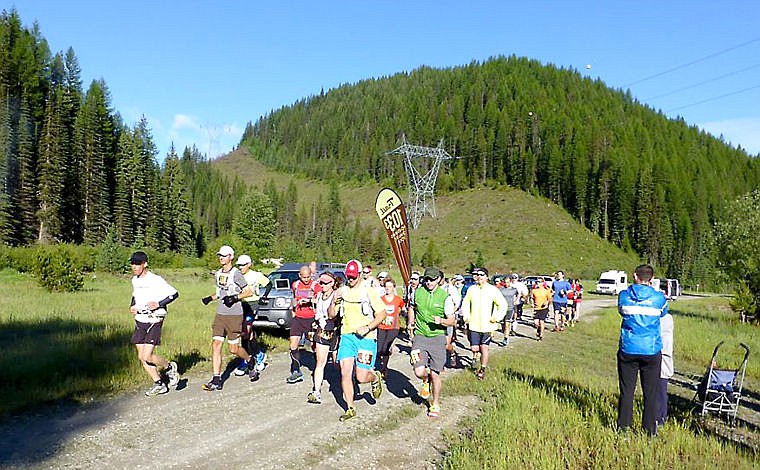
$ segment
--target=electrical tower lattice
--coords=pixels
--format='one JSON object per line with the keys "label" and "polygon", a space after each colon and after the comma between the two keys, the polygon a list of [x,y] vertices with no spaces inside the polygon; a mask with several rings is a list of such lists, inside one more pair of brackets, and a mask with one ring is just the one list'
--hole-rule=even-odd
{"label": "electrical tower lattice", "polygon": [[407,143],[405,135],[402,136],[403,144],[399,147],[386,154],[404,154],[404,165],[409,181],[409,210],[411,227],[416,229],[425,213],[428,213],[431,217],[436,218],[434,190],[439,170],[443,161],[454,158],[443,149],[443,138],[435,148],[412,145]]}

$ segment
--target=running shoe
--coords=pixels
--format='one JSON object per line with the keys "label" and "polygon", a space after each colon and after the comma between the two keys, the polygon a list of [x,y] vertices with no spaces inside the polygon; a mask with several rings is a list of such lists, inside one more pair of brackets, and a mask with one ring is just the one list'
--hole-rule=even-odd
{"label": "running shoe", "polygon": [[339,422],[344,422],[353,418],[356,416],[356,411],[354,407],[349,407],[345,412],[344,414],[339,417]]}
{"label": "running shoe", "polygon": [[430,386],[429,382],[423,382],[423,383],[419,391],[419,395],[423,400],[427,400],[430,396]]}
{"label": "running shoe", "polygon": [[486,374],[485,368],[482,367],[477,371],[476,376],[478,380],[483,380],[485,377],[485,372]]}
{"label": "running shoe", "polygon": [[212,378],[209,382],[202,384],[201,388],[205,391],[218,391],[222,390],[222,385],[221,380],[215,377],[216,378]]}
{"label": "running shoe", "polygon": [[303,377],[303,373],[299,370],[297,370],[291,373],[291,374],[286,380],[287,383],[292,384],[300,382],[304,380]]}
{"label": "running shoe", "polygon": [[383,390],[383,382],[382,384],[383,376],[379,371],[375,371],[376,379],[371,382],[371,391],[372,395],[375,400],[379,399],[382,394]]}
{"label": "running shoe", "polygon": [[427,416],[431,418],[435,418],[439,417],[441,410],[440,406],[438,403],[435,403],[431,404],[428,410]]}
{"label": "running shoe", "polygon": [[242,360],[236,369],[235,368],[234,375],[237,376],[243,376],[247,374],[248,372],[248,368],[249,364],[248,361],[243,360],[243,362]]}
{"label": "running shoe", "polygon": [[150,397],[156,396],[162,394],[168,393],[168,387],[162,381],[158,380],[153,385],[150,389],[145,392],[145,396]]}
{"label": "running shoe", "polygon": [[267,366],[266,362],[267,358],[267,354],[263,351],[259,351],[256,355],[256,367],[259,372],[263,372],[266,368]]}
{"label": "running shoe", "polygon": [[255,382],[259,380],[260,376],[258,369],[255,366],[250,368],[248,372],[249,378],[251,382]]}
{"label": "running shoe", "polygon": [[170,361],[168,366],[165,371],[168,378],[168,385],[173,388],[177,386],[180,380],[178,369],[176,362]]}
{"label": "running shoe", "polygon": [[307,402],[313,404],[321,404],[321,394],[317,391],[311,391],[307,396]]}

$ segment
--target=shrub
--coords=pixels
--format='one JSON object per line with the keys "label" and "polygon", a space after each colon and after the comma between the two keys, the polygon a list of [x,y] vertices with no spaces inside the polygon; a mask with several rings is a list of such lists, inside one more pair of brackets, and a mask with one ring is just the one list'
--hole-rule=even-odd
{"label": "shrub", "polygon": [[80,290],[84,285],[84,278],[81,265],[77,265],[71,250],[65,246],[50,246],[52,247],[39,248],[34,269],[34,273],[37,278],[39,285],[52,292],[74,292]]}

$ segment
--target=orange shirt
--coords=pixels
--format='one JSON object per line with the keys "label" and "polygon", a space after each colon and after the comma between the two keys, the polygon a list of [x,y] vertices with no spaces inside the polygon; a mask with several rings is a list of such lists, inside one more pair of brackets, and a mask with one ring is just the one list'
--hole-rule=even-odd
{"label": "orange shirt", "polygon": [[381,298],[386,306],[386,317],[384,321],[378,325],[378,329],[388,330],[399,329],[399,313],[404,306],[404,302],[402,298],[396,295],[393,297],[392,301],[388,302],[383,294]]}
{"label": "orange shirt", "polygon": [[539,309],[547,309],[552,300],[552,291],[542,286],[532,290],[531,294],[533,301],[534,308]]}

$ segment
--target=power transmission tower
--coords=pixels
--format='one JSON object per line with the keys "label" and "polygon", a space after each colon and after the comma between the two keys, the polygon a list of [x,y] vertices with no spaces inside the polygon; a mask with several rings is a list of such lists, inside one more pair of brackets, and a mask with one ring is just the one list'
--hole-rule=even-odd
{"label": "power transmission tower", "polygon": [[402,137],[403,144],[386,154],[404,154],[404,165],[409,181],[409,201],[408,208],[412,228],[417,228],[422,218],[426,212],[432,217],[436,218],[434,190],[439,170],[443,161],[454,158],[443,149],[443,138],[436,147],[425,147],[408,144],[404,133]]}
{"label": "power transmission tower", "polygon": [[207,133],[207,159],[211,160],[218,156],[219,150],[219,137],[221,130],[218,125],[211,124],[207,122],[204,126],[200,126],[205,128]]}

